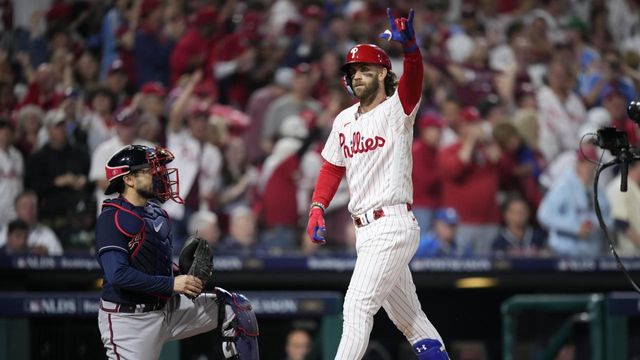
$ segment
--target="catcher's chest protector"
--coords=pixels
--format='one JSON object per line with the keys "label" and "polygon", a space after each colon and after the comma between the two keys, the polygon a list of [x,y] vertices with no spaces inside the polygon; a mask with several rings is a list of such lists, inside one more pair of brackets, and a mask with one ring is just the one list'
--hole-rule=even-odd
{"label": "catcher's chest protector", "polygon": [[150,275],[172,276],[171,224],[167,214],[160,206],[150,201],[145,207],[136,207],[121,198],[111,200],[103,202],[103,212],[112,208],[116,209],[115,222],[118,230],[130,238],[128,246],[130,265],[135,268]]}

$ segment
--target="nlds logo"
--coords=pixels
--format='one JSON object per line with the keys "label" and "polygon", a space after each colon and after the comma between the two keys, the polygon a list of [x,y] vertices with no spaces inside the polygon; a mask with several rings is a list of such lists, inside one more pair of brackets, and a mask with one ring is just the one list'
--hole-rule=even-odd
{"label": "nlds logo", "polygon": [[385,139],[379,136],[376,136],[372,138],[363,138],[360,132],[355,132],[352,139],[349,143],[349,145],[346,145],[346,136],[342,133],[339,134],[339,142],[340,146],[343,150],[343,153],[346,158],[352,158],[355,154],[368,152],[384,146],[386,141]]}

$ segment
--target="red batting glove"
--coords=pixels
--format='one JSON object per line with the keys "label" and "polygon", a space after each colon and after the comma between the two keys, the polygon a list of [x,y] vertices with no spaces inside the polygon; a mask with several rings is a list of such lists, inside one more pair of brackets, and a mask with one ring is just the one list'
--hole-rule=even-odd
{"label": "red batting glove", "polygon": [[323,216],[323,210],[318,207],[312,207],[309,214],[309,219],[307,227],[307,232],[312,242],[322,245],[326,243],[325,237],[326,231],[325,222]]}

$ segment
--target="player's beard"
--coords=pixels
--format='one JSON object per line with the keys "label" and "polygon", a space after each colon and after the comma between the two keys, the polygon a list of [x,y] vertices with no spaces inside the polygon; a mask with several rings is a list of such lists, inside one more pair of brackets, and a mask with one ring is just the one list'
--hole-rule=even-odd
{"label": "player's beard", "polygon": [[144,188],[140,187],[136,188],[136,191],[138,195],[147,200],[151,199],[155,197],[155,194],[153,190],[153,185],[151,184]]}
{"label": "player's beard", "polygon": [[375,98],[380,86],[377,81],[373,81],[372,83],[368,84],[363,84],[364,86],[360,88],[355,90],[356,96],[362,103],[369,103]]}

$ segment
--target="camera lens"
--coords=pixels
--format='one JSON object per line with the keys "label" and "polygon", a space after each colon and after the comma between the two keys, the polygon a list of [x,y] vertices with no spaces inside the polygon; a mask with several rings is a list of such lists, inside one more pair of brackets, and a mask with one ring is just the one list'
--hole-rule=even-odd
{"label": "camera lens", "polygon": [[636,124],[640,125],[640,101],[636,100],[637,101],[631,101],[628,106],[627,113],[630,119],[631,118]]}

